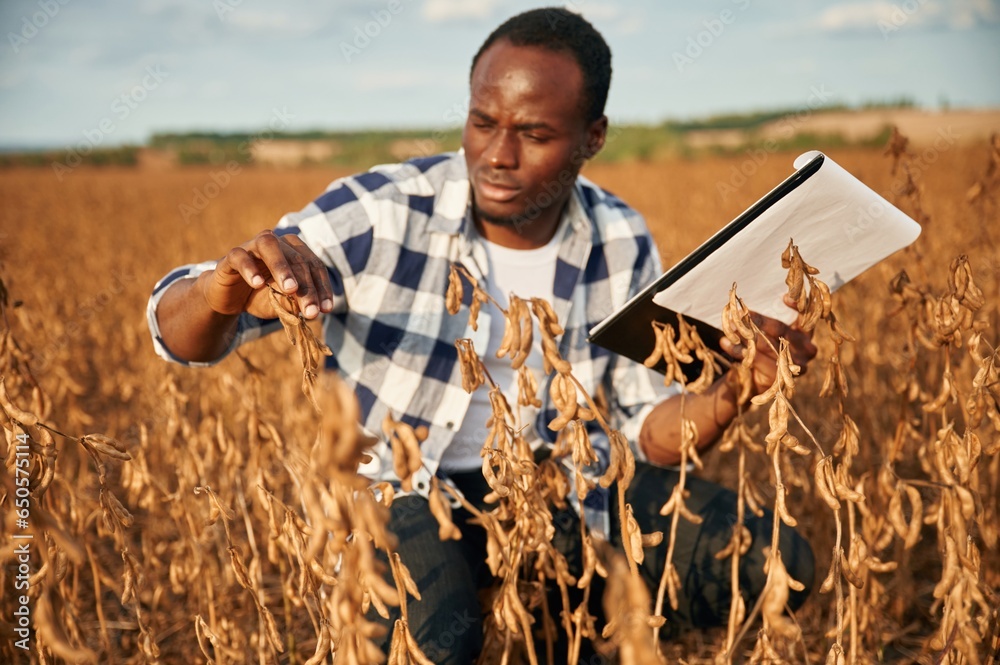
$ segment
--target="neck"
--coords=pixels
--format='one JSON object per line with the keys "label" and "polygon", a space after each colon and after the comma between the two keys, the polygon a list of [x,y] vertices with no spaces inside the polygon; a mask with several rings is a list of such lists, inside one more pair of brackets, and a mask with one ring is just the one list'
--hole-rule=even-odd
{"label": "neck", "polygon": [[494,223],[481,219],[479,215],[473,212],[473,220],[476,228],[481,237],[497,245],[514,249],[535,249],[545,246],[552,240],[568,202],[544,210],[536,219],[519,221],[509,224],[502,224]]}

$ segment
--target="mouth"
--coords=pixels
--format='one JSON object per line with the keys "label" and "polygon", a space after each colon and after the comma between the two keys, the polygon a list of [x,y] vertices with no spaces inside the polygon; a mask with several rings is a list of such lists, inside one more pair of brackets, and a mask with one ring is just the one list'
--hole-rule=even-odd
{"label": "mouth", "polygon": [[499,203],[504,203],[512,201],[520,193],[521,188],[513,183],[499,182],[491,182],[481,178],[477,180],[477,194],[483,199]]}

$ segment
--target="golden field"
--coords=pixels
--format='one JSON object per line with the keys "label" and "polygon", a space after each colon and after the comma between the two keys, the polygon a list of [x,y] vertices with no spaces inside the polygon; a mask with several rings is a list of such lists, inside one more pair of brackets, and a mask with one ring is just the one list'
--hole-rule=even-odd
{"label": "golden field", "polygon": [[[11,404],[28,415],[5,411],[0,536],[0,661],[13,662],[301,663],[330,661],[316,642],[352,625],[350,619],[329,619],[324,602],[350,583],[334,583],[304,565],[311,523],[324,524],[307,470],[320,420],[302,394],[299,355],[280,334],[244,348],[246,363],[233,356],[214,368],[196,371],[168,365],[154,356],[145,323],[145,303],[155,281],[178,264],[214,258],[312,199],[345,170],[243,168],[219,188],[221,167],[154,171],[78,168],[58,180],[48,168],[0,171],[0,277],[9,294],[3,307],[0,369]],[[915,217],[925,216],[919,241],[840,290],[832,299],[840,324],[857,339],[839,349],[848,388],[846,397],[817,397],[835,344],[823,328],[816,333],[821,353],[797,386],[792,404],[819,446],[863,499],[840,497],[846,574],[828,594],[815,593],[796,617],[802,633],[790,639],[774,626],[755,622],[729,655],[734,662],[771,660],[760,640],[790,662],[836,662],[842,644],[845,662],[994,663],[1000,648],[1000,441],[996,346],[1000,341],[1000,147],[983,144],[916,147],[903,160],[917,190],[904,192],[905,176],[881,150],[841,149],[829,153],[839,164]],[[742,155],[647,163],[593,164],[584,173],[644,213],[667,266],[673,264],[792,171],[793,153]],[[836,516],[815,487],[813,476],[821,454],[781,458],[790,507],[817,554],[818,576],[826,576],[835,546]],[[18,648],[15,535],[31,532],[30,652]],[[732,635],[723,630],[688,636],[661,649],[668,662],[713,662]],[[956,330],[943,335],[934,308],[964,301],[952,275],[964,265],[985,301]],[[30,526],[19,528],[14,507],[19,432],[32,439]],[[775,496],[770,458],[747,450],[749,470],[743,475],[770,504]],[[704,476],[737,487],[736,453],[715,450],[705,457]],[[841,410],[858,425],[858,452],[834,451],[845,423]],[[760,407],[747,417],[762,444],[769,419]],[[94,432],[115,438],[114,453],[79,438]],[[332,544],[316,559],[322,569],[340,554]],[[811,437],[795,423],[790,428],[803,442]],[[879,572],[865,561],[896,562]],[[58,433],[26,422],[32,414]],[[946,374],[951,388],[939,399]],[[204,207],[194,216],[181,206]]]}

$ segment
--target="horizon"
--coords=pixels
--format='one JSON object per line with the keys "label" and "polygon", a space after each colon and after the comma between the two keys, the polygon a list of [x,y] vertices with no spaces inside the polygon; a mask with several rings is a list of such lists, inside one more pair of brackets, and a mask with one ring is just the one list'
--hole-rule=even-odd
{"label": "horizon", "polygon": [[[446,126],[379,126],[350,128],[346,129],[330,127],[309,127],[292,130],[281,130],[273,132],[273,139],[306,140],[302,135],[321,134],[314,140],[322,140],[367,134],[439,134],[461,131],[461,125]],[[943,113],[984,112],[1000,112],[1000,105],[973,107],[925,107],[908,103],[898,104],[873,102],[863,102],[861,106],[845,106],[834,103],[830,106],[812,109],[810,113],[852,113],[910,111],[931,114]],[[230,140],[257,136],[268,131],[266,124],[258,127],[224,130],[208,127],[195,128],[181,131],[154,131],[143,140],[131,143],[109,144],[98,146],[98,151],[122,148],[154,148],[153,141],[163,137],[189,137],[199,135],[220,139]],[[721,118],[747,118],[767,114],[794,114],[798,109],[784,108],[758,108],[741,111],[726,111],[699,116],[679,118],[666,118],[648,123],[623,123],[610,120],[609,126],[623,129],[646,128],[667,128],[674,123],[680,125],[707,122]],[[73,149],[74,144],[24,145],[0,143],[0,154],[23,154],[44,153]]]}

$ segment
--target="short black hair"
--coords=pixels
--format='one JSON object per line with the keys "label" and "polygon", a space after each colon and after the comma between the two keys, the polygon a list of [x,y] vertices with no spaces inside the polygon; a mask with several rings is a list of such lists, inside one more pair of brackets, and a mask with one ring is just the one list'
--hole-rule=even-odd
{"label": "short black hair", "polygon": [[536,46],[555,51],[567,51],[574,57],[582,70],[584,86],[584,110],[587,122],[597,120],[603,115],[611,79],[611,52],[602,35],[586,20],[581,16],[561,7],[548,7],[530,10],[510,18],[497,28],[489,35],[472,60],[471,74],[483,53],[498,40],[505,39],[515,46]]}

